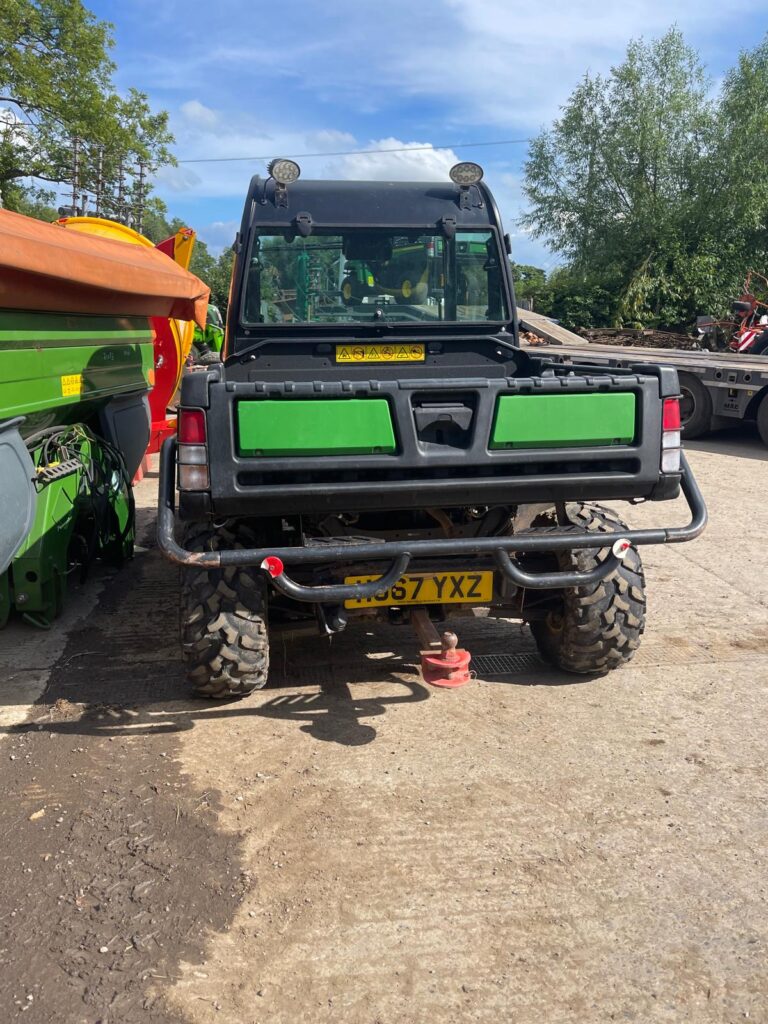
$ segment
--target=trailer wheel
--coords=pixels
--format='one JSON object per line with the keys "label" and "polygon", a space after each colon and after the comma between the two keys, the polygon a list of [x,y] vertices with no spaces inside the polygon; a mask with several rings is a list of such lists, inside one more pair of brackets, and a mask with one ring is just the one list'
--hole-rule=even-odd
{"label": "trailer wheel", "polygon": [[[268,677],[269,655],[267,624],[267,589],[261,573],[252,567],[229,567],[222,570],[182,569],[181,604],[180,622],[183,658],[194,694],[219,699],[245,696],[265,685]],[[198,551],[258,546],[256,537],[248,527],[238,523],[216,529],[204,524],[193,524],[186,534],[186,547]]]}
{"label": "trailer wheel", "polygon": [[221,354],[207,347],[203,350],[196,345],[192,345],[190,352],[193,364],[202,366],[215,364],[221,362]]}
{"label": "trailer wheel", "polygon": [[[638,648],[645,624],[645,583],[641,560],[637,550],[633,545],[615,573],[596,584],[563,590],[560,608],[549,613],[545,619],[531,621],[530,628],[542,656],[555,667],[571,673],[603,675],[629,661]],[[574,503],[566,506],[566,517],[574,533],[627,529],[626,524],[611,510],[599,505]],[[607,550],[575,548],[555,554],[559,570],[589,570],[606,556]],[[551,516],[540,517],[533,524],[551,528],[555,522]]]}
{"label": "trailer wheel", "polygon": [[766,446],[768,446],[768,392],[763,397],[757,410],[756,421],[758,431],[761,439]]}
{"label": "trailer wheel", "polygon": [[707,389],[698,378],[690,374],[684,372],[679,374],[679,379],[682,398],[680,404],[682,437],[686,439],[694,439],[709,431],[711,425],[712,411],[712,400]]}

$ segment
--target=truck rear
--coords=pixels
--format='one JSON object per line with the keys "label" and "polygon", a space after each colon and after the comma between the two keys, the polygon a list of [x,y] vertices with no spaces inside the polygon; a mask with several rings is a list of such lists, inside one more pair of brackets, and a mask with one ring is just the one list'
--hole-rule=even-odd
{"label": "truck rear", "polygon": [[[169,557],[186,567],[182,591],[182,644],[191,682],[197,693],[215,697],[243,695],[267,682],[270,629],[312,628],[327,636],[362,621],[430,622],[485,606],[491,615],[528,621],[544,658],[565,671],[603,674],[629,660],[639,644],[645,621],[645,586],[638,545],[691,539],[703,530],[707,513],[680,446],[679,386],[673,369],[644,364],[620,370],[552,363],[520,349],[509,250],[495,203],[476,164],[458,164],[447,183],[303,182],[291,161],[274,161],[268,179],[253,178],[237,238],[224,362],[186,376],[182,385],[178,439],[166,443],[161,460],[160,545]],[[682,488],[692,512],[689,526],[631,531],[602,501],[663,501],[676,498]]]}

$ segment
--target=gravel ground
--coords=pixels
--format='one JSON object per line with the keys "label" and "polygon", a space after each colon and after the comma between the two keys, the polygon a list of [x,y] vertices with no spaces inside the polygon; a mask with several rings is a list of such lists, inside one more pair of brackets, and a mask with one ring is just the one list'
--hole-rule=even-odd
{"label": "gravel ground", "polygon": [[[274,684],[245,702],[208,704],[186,700],[177,658],[177,575],[152,548],[154,479],[139,487],[144,548],[123,572],[91,581],[47,635],[12,626],[0,638],[0,834],[0,1019],[55,1024],[110,1022],[420,1024],[496,1023],[768,1021],[766,774],[768,690],[768,578],[764,570],[768,454],[750,435],[738,433],[693,445],[690,457],[709,504],[712,525],[695,544],[645,550],[650,602],[648,633],[633,664],[605,679],[579,680],[552,672],[539,663],[529,634],[511,622],[457,620],[460,639],[473,652],[482,677],[456,692],[427,689],[415,672],[417,645],[408,630],[387,627],[277,647]],[[661,505],[630,510],[635,525],[684,520],[684,508]]]}

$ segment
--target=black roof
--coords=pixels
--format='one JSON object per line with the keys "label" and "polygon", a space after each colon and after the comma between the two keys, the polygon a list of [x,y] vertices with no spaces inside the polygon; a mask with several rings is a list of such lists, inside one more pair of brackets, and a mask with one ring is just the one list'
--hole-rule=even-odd
{"label": "black roof", "polygon": [[286,187],[287,207],[276,205],[275,182],[255,176],[251,181],[245,208],[243,227],[246,231],[253,225],[290,226],[298,214],[309,213],[313,225],[375,227],[433,227],[445,216],[455,218],[457,227],[486,228],[490,225],[500,226],[495,204],[490,193],[482,183],[469,189],[469,209],[461,208],[459,200],[461,188],[452,182],[332,181],[302,180]]}

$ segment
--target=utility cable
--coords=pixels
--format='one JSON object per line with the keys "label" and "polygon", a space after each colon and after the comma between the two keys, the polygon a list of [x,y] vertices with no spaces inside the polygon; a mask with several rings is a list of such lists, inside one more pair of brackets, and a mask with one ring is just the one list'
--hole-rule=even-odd
{"label": "utility cable", "polygon": [[[529,142],[528,138],[520,139],[502,140],[415,146],[406,146],[390,148],[362,149],[343,151],[332,151],[309,153],[287,154],[285,159],[304,159],[356,155],[383,154],[426,151],[436,151],[446,149],[460,149],[525,144]],[[210,163],[256,161],[268,161],[272,159],[273,155],[261,156],[189,158],[180,159],[176,162],[180,164],[193,163]]]}

